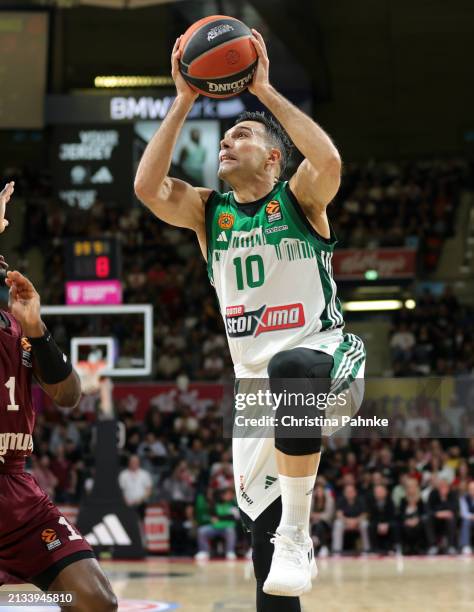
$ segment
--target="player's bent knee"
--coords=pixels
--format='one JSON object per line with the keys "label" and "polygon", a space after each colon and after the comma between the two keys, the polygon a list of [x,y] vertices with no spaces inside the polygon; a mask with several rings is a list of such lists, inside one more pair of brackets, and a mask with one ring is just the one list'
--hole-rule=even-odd
{"label": "player's bent knee", "polygon": [[269,379],[285,378],[303,378],[326,379],[328,383],[333,364],[333,358],[331,355],[315,350],[302,347],[281,351],[275,354],[270,360],[267,368]]}
{"label": "player's bent knee", "polygon": [[270,378],[301,378],[306,376],[307,363],[300,349],[289,349],[277,353],[270,359],[267,370]]}
{"label": "player's bent knee", "polygon": [[92,558],[87,558],[72,563],[64,568],[49,587],[49,591],[67,591],[75,594],[75,604],[73,608],[68,608],[67,611],[80,612],[115,612],[118,608],[118,603],[115,595],[108,580],[96,559]]}
{"label": "player's bent knee", "polygon": [[117,598],[108,584],[96,584],[94,585],[86,585],[76,593],[77,611],[80,612],[84,612],[92,610],[95,612],[116,612],[118,609],[118,603]]}

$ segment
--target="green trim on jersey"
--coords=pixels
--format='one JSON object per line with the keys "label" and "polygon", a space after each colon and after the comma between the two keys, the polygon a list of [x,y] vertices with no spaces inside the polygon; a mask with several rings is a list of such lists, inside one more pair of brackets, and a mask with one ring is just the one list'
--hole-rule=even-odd
{"label": "green trim on jersey", "polygon": [[339,300],[336,295],[336,285],[333,278],[332,263],[332,253],[322,251],[317,257],[321,281],[325,299],[326,307],[321,315],[322,331],[342,326],[343,322],[342,308]]}
{"label": "green trim on jersey", "polygon": [[331,385],[330,392],[336,394],[340,393],[349,387],[356,378],[359,370],[366,358],[366,353],[364,345],[361,339],[353,334],[344,334],[344,338],[336,350],[333,356],[333,366],[330,375],[332,381]]}

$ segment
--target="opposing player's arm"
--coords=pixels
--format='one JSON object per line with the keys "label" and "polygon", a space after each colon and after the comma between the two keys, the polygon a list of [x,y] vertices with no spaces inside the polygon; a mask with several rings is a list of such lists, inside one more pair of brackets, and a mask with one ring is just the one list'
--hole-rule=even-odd
{"label": "opposing player's arm", "polygon": [[7,272],[5,282],[9,289],[9,309],[11,313],[20,324],[23,332],[31,346],[31,350],[33,361],[33,372],[40,385],[57,405],[65,407],[74,407],[79,401],[81,393],[80,381],[69,360],[59,348],[41,319],[40,310],[40,297],[30,280],[17,271]]}
{"label": "opposing player's arm", "polygon": [[48,384],[43,381],[41,377],[41,374],[35,359],[33,359],[33,373],[36,379],[47,395],[53,400],[55,404],[61,407],[73,408],[78,404],[81,396],[81,386],[80,379],[76,371],[73,369],[67,377],[59,383],[53,384]]}
{"label": "opposing player's arm", "polygon": [[319,125],[275,90],[269,83],[269,60],[263,39],[259,33],[253,30],[255,47],[259,58],[258,65],[252,84],[249,88],[271,112],[281,124],[295,145],[305,158],[290,181],[290,187],[310,219],[325,213],[326,206],[330,203],[339,189],[341,173],[341,160],[337,149],[331,139]]}
{"label": "opposing player's arm", "polygon": [[137,197],[158,217],[169,224],[199,231],[204,227],[204,204],[210,192],[210,189],[196,188],[183,181],[168,176],[174,149],[184,122],[198,95],[184,80],[179,71],[179,39],[176,40],[171,57],[172,75],[176,85],[177,95],[166,117],[146,148],[138,167],[134,186]]}

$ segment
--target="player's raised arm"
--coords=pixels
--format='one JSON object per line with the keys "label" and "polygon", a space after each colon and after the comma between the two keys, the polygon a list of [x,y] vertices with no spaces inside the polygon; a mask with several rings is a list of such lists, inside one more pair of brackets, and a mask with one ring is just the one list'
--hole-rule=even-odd
{"label": "player's raised arm", "polygon": [[0,193],[0,233],[3,233],[6,228],[9,224],[8,220],[5,219],[6,205],[9,201],[14,191],[14,182],[12,181],[5,185],[4,189]]}
{"label": "player's raised arm", "polygon": [[7,272],[5,282],[9,289],[9,311],[21,325],[23,333],[31,344],[33,361],[33,373],[45,391],[57,405],[65,407],[74,407],[79,401],[81,393],[80,380],[67,356],[60,350],[41,319],[40,312],[40,298],[38,293],[31,282],[18,271]]}
{"label": "player's raised arm", "polygon": [[158,217],[164,221],[176,226],[189,228],[198,231],[204,226],[204,207],[203,203],[208,197],[210,190],[195,188],[185,182],[168,176],[169,171],[176,142],[185,120],[198,95],[185,81],[179,72],[179,62],[180,52],[179,47],[180,37],[174,44],[171,58],[172,68],[172,75],[176,85],[177,96],[160,127],[148,144],[140,162],[135,179],[135,192],[138,198]]}
{"label": "player's raised arm", "polygon": [[341,171],[341,161],[338,151],[330,138],[320,126],[308,116],[291,103],[272,87],[269,81],[269,61],[264,41],[262,37],[256,30],[252,30],[254,37],[253,41],[258,55],[258,65],[252,82],[249,89],[271,112],[281,124],[295,145],[305,158],[290,181],[290,187],[304,209],[308,217],[316,216],[322,212],[335,196],[339,188]]}

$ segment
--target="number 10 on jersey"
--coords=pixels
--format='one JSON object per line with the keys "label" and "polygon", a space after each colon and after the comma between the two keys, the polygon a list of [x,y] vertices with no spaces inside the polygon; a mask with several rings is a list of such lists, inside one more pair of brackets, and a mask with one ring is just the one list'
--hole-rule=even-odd
{"label": "number 10 on jersey", "polygon": [[234,258],[232,262],[235,267],[237,287],[238,290],[243,290],[247,288],[254,288],[262,286],[265,279],[263,259],[260,255],[250,255],[245,258],[245,263],[243,264],[241,256]]}

